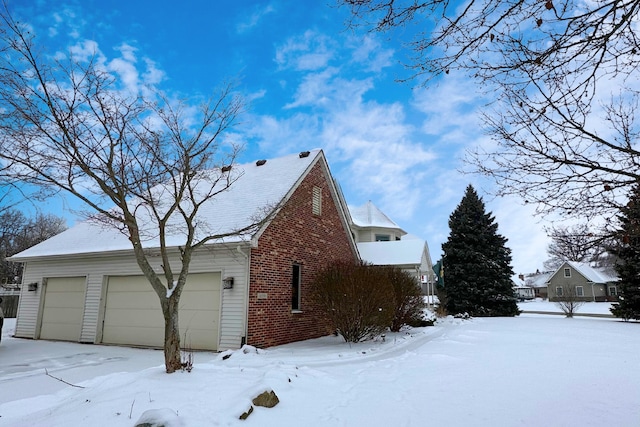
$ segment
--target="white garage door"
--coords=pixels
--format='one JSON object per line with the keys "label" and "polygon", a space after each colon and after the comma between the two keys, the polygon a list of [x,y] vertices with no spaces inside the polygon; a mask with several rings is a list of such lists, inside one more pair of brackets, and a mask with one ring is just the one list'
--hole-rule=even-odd
{"label": "white garage door", "polygon": [[[114,276],[109,278],[107,292],[102,341],[106,343],[162,347],[164,342],[164,321],[158,296],[144,276]],[[198,273],[189,275],[180,299],[179,318],[181,347],[205,350],[217,350],[220,312],[221,273]]]}
{"label": "white garage door", "polygon": [[48,278],[45,290],[43,311],[40,335],[41,339],[61,340],[70,341],[79,341],[81,332],[86,282],[86,277],[71,277],[67,278]]}

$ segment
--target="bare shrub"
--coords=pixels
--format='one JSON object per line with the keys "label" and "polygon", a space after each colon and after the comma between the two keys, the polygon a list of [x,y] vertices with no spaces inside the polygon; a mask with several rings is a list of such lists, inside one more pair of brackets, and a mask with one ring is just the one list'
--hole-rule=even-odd
{"label": "bare shrub", "polygon": [[360,263],[337,262],[328,266],[319,273],[314,284],[315,300],[325,312],[340,335],[348,342],[358,342],[370,336],[376,336],[384,332],[392,322],[394,315],[394,292],[387,279],[376,268]]}
{"label": "bare shrub", "polygon": [[584,300],[579,296],[577,294],[575,285],[570,284],[563,287],[562,295],[556,296],[556,304],[563,312],[568,318],[572,318],[577,311],[578,308],[584,304]]}
{"label": "bare shrub", "polygon": [[395,332],[399,331],[403,326],[408,325],[419,324],[422,317],[425,306],[424,299],[421,293],[420,287],[415,277],[397,267],[377,267],[381,274],[381,280],[386,280],[393,289],[395,297],[394,301],[395,305],[394,316],[391,323],[390,329]]}

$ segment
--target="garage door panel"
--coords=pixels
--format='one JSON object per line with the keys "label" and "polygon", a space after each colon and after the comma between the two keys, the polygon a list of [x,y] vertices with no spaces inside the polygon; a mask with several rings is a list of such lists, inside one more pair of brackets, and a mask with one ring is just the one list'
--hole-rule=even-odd
{"label": "garage door panel", "polygon": [[124,344],[140,346],[149,346],[156,347],[158,342],[163,342],[164,338],[164,334],[163,331],[159,331],[157,327],[145,328],[132,328],[128,325],[124,326],[111,326],[110,330],[111,330],[112,335],[118,337],[119,342],[112,342],[118,344]]}
{"label": "garage door panel", "polygon": [[47,308],[71,309],[75,308],[82,307],[84,300],[84,292],[49,292],[47,288],[46,297],[45,295],[46,300],[45,303]]}
{"label": "garage door panel", "polygon": [[[109,277],[103,332],[103,342],[108,343],[153,346],[162,347],[164,340],[164,321],[158,297],[144,276]],[[179,313],[180,335],[183,345],[196,349],[217,350],[220,304],[221,277],[219,273],[199,273],[190,275],[181,296]]]}
{"label": "garage door panel", "polygon": [[180,319],[181,328],[187,328],[188,330],[199,329],[209,329],[214,327],[217,320],[217,312],[209,311],[211,312],[196,312],[180,313]]}
{"label": "garage door panel", "polygon": [[150,287],[150,292],[121,292],[123,291],[113,292],[109,291],[108,299],[109,304],[113,307],[119,307],[125,309],[152,310],[160,310],[160,302],[156,294]]}
{"label": "garage door panel", "polygon": [[105,318],[105,326],[129,326],[134,325],[145,328],[156,327],[160,323],[164,322],[162,314],[159,310],[139,310],[136,314],[132,314],[132,310],[126,309],[110,309],[108,318]]}
{"label": "garage door panel", "polygon": [[43,316],[43,322],[48,324],[53,323],[58,323],[66,325],[74,325],[78,324],[82,316],[82,309],[70,307],[56,307],[54,308],[48,307]]}
{"label": "garage door panel", "polygon": [[40,338],[45,339],[73,341],[78,341],[80,337],[84,307],[84,300],[86,284],[86,277],[70,277],[68,278],[51,278],[47,279],[47,284],[45,288],[43,309],[40,333]]}
{"label": "garage door panel", "polygon": [[207,293],[197,292],[197,295],[192,295],[188,292],[184,292],[181,296],[180,303],[180,311],[185,310],[211,310],[212,306],[215,307],[219,307],[220,303],[218,298],[211,298],[211,292]]}

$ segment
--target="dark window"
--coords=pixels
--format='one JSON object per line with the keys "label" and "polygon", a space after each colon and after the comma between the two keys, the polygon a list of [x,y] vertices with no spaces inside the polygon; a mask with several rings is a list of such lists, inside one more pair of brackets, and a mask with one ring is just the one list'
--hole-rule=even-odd
{"label": "dark window", "polygon": [[563,295],[563,287],[556,287],[556,296],[562,297]]}
{"label": "dark window", "polygon": [[569,268],[564,268],[564,277],[571,277],[571,269]]}
{"label": "dark window", "polygon": [[380,234],[375,234],[375,241],[390,241],[390,235]]}
{"label": "dark window", "polygon": [[292,269],[292,310],[300,310],[300,294],[301,272],[301,266],[297,264],[293,264]]}

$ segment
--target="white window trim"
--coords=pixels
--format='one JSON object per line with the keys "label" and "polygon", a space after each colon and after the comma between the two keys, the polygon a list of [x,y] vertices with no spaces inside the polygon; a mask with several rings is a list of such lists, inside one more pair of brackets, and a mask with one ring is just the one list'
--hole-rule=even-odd
{"label": "white window trim", "polygon": [[569,268],[564,268],[564,277],[571,277],[571,269]]}
{"label": "white window trim", "polygon": [[576,286],[576,296],[581,297],[585,296],[584,295],[584,287],[582,286]]}

